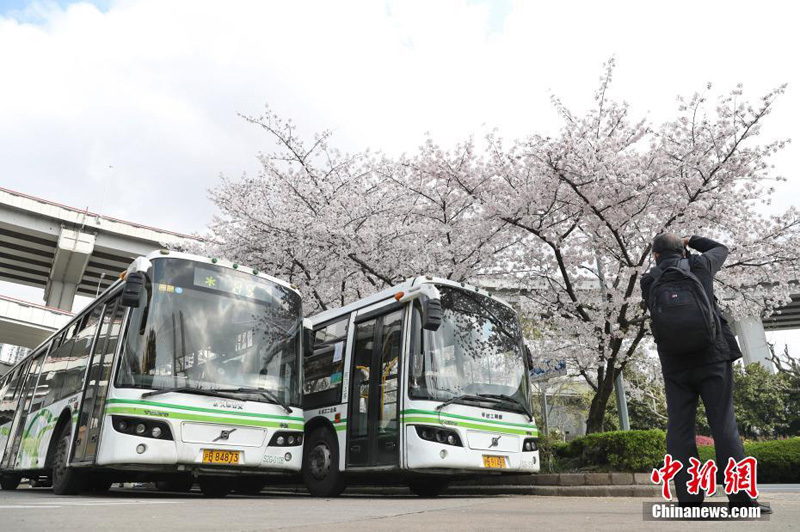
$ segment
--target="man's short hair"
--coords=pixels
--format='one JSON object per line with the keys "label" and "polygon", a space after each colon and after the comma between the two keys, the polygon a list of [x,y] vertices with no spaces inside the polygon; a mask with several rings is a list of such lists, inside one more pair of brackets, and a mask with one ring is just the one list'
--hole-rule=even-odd
{"label": "man's short hair", "polygon": [[683,239],[679,236],[673,233],[661,233],[654,238],[652,247],[653,252],[661,254],[666,253],[676,253],[682,255],[684,251]]}

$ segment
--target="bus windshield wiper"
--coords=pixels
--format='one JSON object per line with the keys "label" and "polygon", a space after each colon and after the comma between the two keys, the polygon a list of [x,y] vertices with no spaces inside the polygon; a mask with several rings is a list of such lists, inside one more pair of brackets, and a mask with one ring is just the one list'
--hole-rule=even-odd
{"label": "bus windshield wiper", "polygon": [[179,387],[168,389],[161,389],[144,393],[141,397],[143,398],[153,396],[169,393],[186,393],[216,397],[226,398],[230,398],[230,395],[222,393],[222,390],[205,389],[187,386]]}
{"label": "bus windshield wiper", "polygon": [[452,404],[466,400],[479,401],[484,401],[484,402],[488,399],[494,402],[500,401],[498,398],[484,395],[462,394],[453,397],[440,404],[436,406],[436,410],[441,410],[448,405]]}
{"label": "bus windshield wiper", "polygon": [[512,396],[504,394],[477,394],[481,397],[486,397],[503,400],[519,405],[524,412],[526,414],[530,421],[533,421],[533,415],[531,411],[527,405],[522,401]]}
{"label": "bus windshield wiper", "polygon": [[265,389],[257,388],[240,387],[240,388],[220,390],[229,393],[247,393],[260,395],[269,401],[280,406],[288,413],[292,413],[294,411],[287,404],[270,391]]}

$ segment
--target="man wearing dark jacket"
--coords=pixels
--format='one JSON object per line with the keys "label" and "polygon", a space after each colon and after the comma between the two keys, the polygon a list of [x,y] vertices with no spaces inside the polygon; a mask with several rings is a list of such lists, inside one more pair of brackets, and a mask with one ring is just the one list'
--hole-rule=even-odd
{"label": "man wearing dark jacket", "polygon": [[[696,413],[698,398],[702,398],[715,444],[717,466],[723,472],[731,456],[738,462],[744,458],[744,450],[739,436],[733,405],[733,385],[732,362],[742,356],[734,335],[716,304],[712,281],[728,256],[728,248],[712,239],[695,236],[683,238],[671,233],[657,235],[653,242],[653,251],[656,264],[662,271],[671,266],[679,267],[680,260],[688,257],[690,270],[700,281],[722,326],[717,329],[716,341],[711,346],[700,351],[682,354],[678,356],[659,353],[664,379],[668,414],[667,451],[684,466],[674,479],[679,502],[683,505],[699,504],[705,499],[702,490],[696,495],[689,494],[687,489],[689,457],[698,457],[695,436]],[[645,304],[654,281],[652,270],[641,278],[641,288]],[[756,505],[745,492],[728,496],[730,505]],[[687,246],[702,254],[685,254]]]}

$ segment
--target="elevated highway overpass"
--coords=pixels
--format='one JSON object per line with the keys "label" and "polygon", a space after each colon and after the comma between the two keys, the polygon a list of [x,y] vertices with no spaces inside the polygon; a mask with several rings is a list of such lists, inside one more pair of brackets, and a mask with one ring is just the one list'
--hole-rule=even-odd
{"label": "elevated highway overpass", "polygon": [[33,347],[68,320],[76,295],[92,297],[109,286],[130,263],[133,258],[159,248],[183,244],[199,240],[193,236],[121,220],[0,187],[0,280],[44,289],[44,301],[40,303],[20,301],[12,298],[0,297],[0,343]]}

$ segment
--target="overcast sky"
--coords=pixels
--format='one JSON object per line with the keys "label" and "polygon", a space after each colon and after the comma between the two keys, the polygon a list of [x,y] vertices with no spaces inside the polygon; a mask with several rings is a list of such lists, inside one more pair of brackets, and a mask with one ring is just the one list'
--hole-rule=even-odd
{"label": "overcast sky", "polygon": [[[766,136],[800,138],[800,73],[796,57],[800,39],[793,2],[666,2],[406,1],[204,1],[106,0],[93,2],[0,0],[0,186],[124,219],[182,232],[202,232],[214,211],[206,193],[222,173],[232,176],[257,171],[256,152],[270,149],[269,138],[236,114],[258,114],[266,103],[309,133],[326,128],[335,129],[335,144],[350,150],[369,148],[395,153],[415,150],[428,131],[441,142],[452,143],[496,127],[507,137],[557,130],[559,122],[548,100],[553,93],[577,111],[589,106],[604,61],[615,55],[618,65],[612,92],[657,122],[674,114],[676,95],[702,90],[709,81],[719,93],[744,82],[745,94],[755,98],[785,81],[790,86],[766,124]],[[776,173],[791,178],[781,191],[777,207],[782,209],[800,198],[798,147],[795,143],[775,159]]]}

